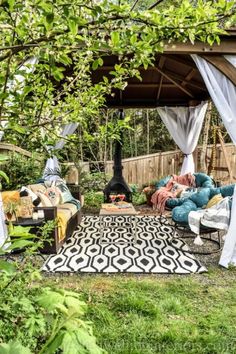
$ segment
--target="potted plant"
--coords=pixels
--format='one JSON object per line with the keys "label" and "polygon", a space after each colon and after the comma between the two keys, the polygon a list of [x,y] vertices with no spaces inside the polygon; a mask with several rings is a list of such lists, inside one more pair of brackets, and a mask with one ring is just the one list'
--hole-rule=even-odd
{"label": "potted plant", "polygon": [[4,212],[8,221],[10,222],[18,220],[17,219],[17,214],[19,205],[18,203],[13,201],[8,201],[4,206]]}
{"label": "potted plant", "polygon": [[145,195],[146,196],[147,204],[150,206],[152,206],[151,198],[153,194],[156,190],[155,184],[151,182],[148,186],[144,186],[143,190],[142,191]]}

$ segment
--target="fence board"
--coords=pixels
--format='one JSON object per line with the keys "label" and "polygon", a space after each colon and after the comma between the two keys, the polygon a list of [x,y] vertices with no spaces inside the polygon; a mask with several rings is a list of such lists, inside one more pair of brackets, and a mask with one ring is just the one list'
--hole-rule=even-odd
{"label": "fence board", "polygon": [[[146,184],[153,180],[158,180],[164,176],[171,174],[179,174],[183,160],[183,156],[180,150],[174,150],[176,151],[161,152],[122,160],[123,172],[124,177],[127,183],[140,185]],[[226,179],[228,175],[227,171],[218,170],[219,167],[226,168],[226,162],[220,144],[218,144],[216,152],[216,164],[217,170],[213,171],[213,177],[217,180],[222,180]],[[225,144],[225,145],[233,175],[236,179],[236,147],[232,144]],[[201,149],[199,145],[193,154],[196,168],[196,171],[199,171],[199,157]],[[106,173],[113,175],[112,165],[113,167],[113,161],[107,161],[105,168]],[[209,145],[207,148],[206,161],[208,168],[210,160],[213,146]]]}

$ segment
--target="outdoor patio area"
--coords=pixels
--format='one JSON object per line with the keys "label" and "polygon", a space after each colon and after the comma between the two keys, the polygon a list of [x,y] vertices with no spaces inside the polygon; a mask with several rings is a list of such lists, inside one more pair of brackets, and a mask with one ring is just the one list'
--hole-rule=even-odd
{"label": "outdoor patio area", "polygon": [[211,0],[95,0],[67,2],[63,0],[0,1],[0,306],[0,354],[236,354],[235,321],[236,261],[236,1]]}

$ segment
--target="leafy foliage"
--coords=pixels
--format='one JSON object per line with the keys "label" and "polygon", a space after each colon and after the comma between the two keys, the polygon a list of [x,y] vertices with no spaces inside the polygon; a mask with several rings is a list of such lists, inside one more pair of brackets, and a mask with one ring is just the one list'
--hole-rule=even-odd
{"label": "leafy foliage", "polygon": [[[99,123],[100,111],[104,108],[106,95],[114,93],[114,89],[123,90],[129,77],[140,77],[138,69],[141,65],[145,68],[155,63],[155,54],[163,51],[165,43],[180,42],[201,40],[208,43],[219,42],[219,34],[224,33],[223,26],[230,25],[230,19],[234,16],[235,5],[233,1],[220,0],[212,2],[203,0],[195,1],[168,2],[151,10],[144,6],[132,7],[133,2],[121,1],[117,4],[110,0],[85,3],[79,0],[67,4],[62,0],[53,1],[48,0],[20,2],[5,0],[0,3],[1,10],[0,15],[1,28],[0,43],[0,117],[9,120],[5,131],[7,140],[43,153],[45,145],[53,145],[60,137],[62,123],[77,122],[79,134],[74,134],[69,140],[74,150],[79,146],[85,145],[88,151],[91,143],[99,143],[106,135],[108,140],[120,135],[121,126],[110,123],[104,129],[104,120]],[[103,76],[95,84],[91,79],[92,72],[102,65],[106,55],[117,55],[118,61],[108,77]],[[27,57],[37,57],[37,63],[33,67],[21,65]],[[94,135],[92,126],[101,126]]]}
{"label": "leafy foliage", "polygon": [[41,178],[44,166],[42,161],[38,160],[33,157],[29,158],[16,153],[11,153],[8,158],[7,163],[2,163],[1,167],[4,171],[7,176],[8,176],[8,180],[2,181],[2,186],[3,190],[12,190],[17,189],[22,186],[34,183],[40,178]]}
{"label": "leafy foliage", "polygon": [[19,354],[31,354],[29,353],[52,354],[60,351],[65,354],[80,353],[95,354],[106,353],[97,344],[92,332],[91,324],[82,319],[86,310],[86,304],[82,301],[77,293],[60,289],[45,288],[38,285],[34,282],[42,278],[37,268],[35,262],[35,251],[42,246],[42,242],[46,239],[48,234],[55,225],[53,223],[45,224],[41,229],[41,237],[30,234],[30,228],[17,226],[9,228],[9,237],[5,242],[0,249],[0,255],[5,257],[9,256],[9,252],[15,251],[23,248],[25,252],[24,257],[21,261],[16,258],[10,261],[3,258],[0,259],[0,302],[5,305],[0,308],[0,353]]}

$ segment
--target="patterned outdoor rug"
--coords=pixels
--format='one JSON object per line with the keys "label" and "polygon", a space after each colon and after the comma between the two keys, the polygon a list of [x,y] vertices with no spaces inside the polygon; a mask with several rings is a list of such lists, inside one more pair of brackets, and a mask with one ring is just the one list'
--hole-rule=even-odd
{"label": "patterned outdoor rug", "polygon": [[106,224],[110,226],[116,226],[116,229],[106,228],[104,230],[103,242],[112,240],[120,243],[108,244],[100,244],[99,219],[97,216],[85,216],[71,238],[67,241],[58,254],[49,256],[44,265],[43,270],[49,272],[113,273],[119,272],[130,273],[174,273],[181,274],[201,272],[207,271],[194,256],[190,254],[187,246],[181,239],[172,239],[173,230],[170,226],[161,224],[158,217],[152,216],[137,216],[137,244],[126,243],[122,243],[122,239],[127,242],[132,240],[132,235],[130,231],[127,227],[125,216],[117,216],[115,220],[110,217],[106,217]]}

